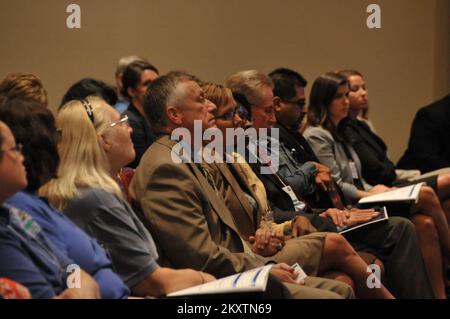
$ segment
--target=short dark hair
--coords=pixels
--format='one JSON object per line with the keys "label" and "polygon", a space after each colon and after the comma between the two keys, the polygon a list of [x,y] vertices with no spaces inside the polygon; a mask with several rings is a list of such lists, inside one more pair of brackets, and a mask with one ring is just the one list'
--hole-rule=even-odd
{"label": "short dark hair", "polygon": [[131,96],[128,93],[128,88],[137,88],[140,82],[140,77],[142,72],[146,70],[150,70],[156,72],[154,73],[160,74],[156,67],[149,63],[145,61],[136,61],[131,63],[127,66],[123,72],[122,79],[122,90],[121,94],[131,100]]}
{"label": "short dark hair", "polygon": [[307,81],[302,75],[295,71],[287,68],[278,68],[269,73],[269,76],[272,80],[274,84],[274,96],[277,96],[281,99],[290,100],[295,97],[296,93],[296,86],[306,87]]}
{"label": "short dark hair", "polygon": [[114,87],[102,81],[91,78],[84,78],[72,85],[64,95],[60,104],[59,109],[68,102],[74,100],[81,100],[85,99],[89,96],[94,95],[98,96],[105,100],[109,105],[113,106],[117,103],[118,97]]}
{"label": "short dark hair", "polygon": [[45,183],[56,176],[57,168],[59,164],[59,159],[57,147],[58,136],[53,115],[47,108],[39,107],[39,103],[35,101],[17,98],[11,99],[5,98],[0,105],[0,120],[6,123],[10,128],[18,143],[23,144],[23,152],[25,159],[24,163],[27,171],[27,176],[28,182],[27,191],[35,192]]}
{"label": "short dark hair", "polygon": [[163,128],[167,125],[166,108],[168,104],[174,97],[175,92],[179,83],[186,81],[193,81],[198,83],[199,79],[194,76],[184,72],[175,71],[159,77],[149,85],[144,99],[143,105],[144,111],[148,121],[150,122],[152,129],[156,135],[160,134]]}
{"label": "short dark hair", "polygon": [[310,101],[308,109],[307,125],[318,126],[319,124],[334,134],[336,128],[333,125],[330,120],[328,108],[335,97],[339,86],[348,84],[347,80],[344,76],[331,72],[320,76],[315,80],[312,86],[310,96]]}

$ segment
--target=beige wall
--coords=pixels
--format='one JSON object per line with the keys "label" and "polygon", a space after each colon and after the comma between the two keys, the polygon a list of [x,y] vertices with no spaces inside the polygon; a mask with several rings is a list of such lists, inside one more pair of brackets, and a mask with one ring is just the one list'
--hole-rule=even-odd
{"label": "beige wall", "polygon": [[[312,82],[322,72],[344,68],[356,68],[364,73],[369,87],[373,121],[379,133],[388,142],[392,159],[397,160],[405,148],[409,133],[410,123],[417,109],[450,91],[450,1],[446,0],[189,0],[38,0],[0,0],[0,78],[17,71],[35,72],[42,78],[49,92],[50,102],[54,108],[70,84],[84,77],[89,76],[112,82],[115,65],[120,56],[131,54],[146,56],[163,72],[173,69],[185,69],[206,80],[222,82],[227,75],[239,70],[254,68],[267,72],[278,66],[287,66],[298,70]],[[382,29],[370,31],[366,26],[366,6],[373,2],[379,4],[382,10]],[[82,30],[66,29],[66,6],[71,3],[80,4],[82,11]]]}

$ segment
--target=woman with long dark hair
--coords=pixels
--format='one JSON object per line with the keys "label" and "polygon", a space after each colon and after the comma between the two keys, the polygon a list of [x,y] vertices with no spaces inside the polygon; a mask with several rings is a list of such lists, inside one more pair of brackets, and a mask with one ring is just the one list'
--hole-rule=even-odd
{"label": "woman with long dark hair", "polygon": [[[330,168],[333,177],[342,190],[348,204],[356,204],[359,199],[375,194],[387,191],[391,188],[381,184],[374,186],[368,184],[362,176],[360,159],[350,143],[346,138],[345,129],[349,111],[349,87],[347,79],[343,76],[336,73],[327,73],[316,79],[312,87],[306,128],[304,135],[312,147],[315,153],[321,162]],[[413,222],[422,223],[432,220],[435,226],[440,245],[446,255],[450,253],[450,234],[444,211],[439,202],[439,198],[431,187],[423,186],[420,192],[418,204],[413,204],[401,210],[403,215],[411,218]],[[439,273],[435,261],[430,259],[431,252],[421,244],[422,251],[435,292],[436,297],[444,298],[445,296],[441,272]],[[420,231],[428,231],[428,227],[416,227],[419,234],[419,241],[425,238],[420,235]],[[398,207],[389,213],[399,213]]]}

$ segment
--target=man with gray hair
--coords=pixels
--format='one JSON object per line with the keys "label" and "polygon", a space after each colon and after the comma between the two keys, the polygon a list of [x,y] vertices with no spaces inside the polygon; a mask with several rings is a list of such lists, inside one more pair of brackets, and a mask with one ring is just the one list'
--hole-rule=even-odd
{"label": "man with gray hair", "polygon": [[[226,86],[231,89],[238,103],[247,109],[248,116],[247,120],[251,121],[254,128],[258,131],[261,129],[273,129],[276,123],[275,109],[273,91],[273,83],[270,77],[262,73],[255,70],[245,70],[232,75],[226,80]],[[315,183],[321,185],[330,181],[329,169],[317,162],[306,162],[295,172],[298,189],[302,189],[302,193],[308,193],[312,191],[308,186]],[[277,169],[283,169],[286,159],[281,156],[277,159]],[[285,153],[284,144],[279,144],[278,139],[275,144],[279,146],[280,150],[277,154],[281,155]],[[246,160],[251,163],[256,163],[252,157]]]}
{"label": "man with gray hair", "polygon": [[[175,129],[183,128],[186,133],[180,137],[185,144],[192,145],[191,137],[194,137],[194,120],[202,123],[201,135],[206,129],[215,127],[215,119],[211,112],[215,110],[215,105],[205,98],[203,91],[192,76],[179,72],[173,72],[154,80],[149,86],[144,102],[145,114],[158,136],[157,140],[151,145],[142,158],[130,186],[130,191],[136,210],[154,237],[158,250],[161,264],[177,268],[188,267],[210,272],[219,278],[258,267],[273,261],[253,254],[252,250],[239,235],[232,215],[224,201],[209,182],[208,172],[204,171],[200,165],[187,161],[173,161],[174,152],[173,148],[180,140],[170,140]],[[303,286],[295,283],[296,272],[287,264],[275,264],[272,269],[271,274],[283,282],[295,298],[353,298],[353,290],[345,284],[331,280],[313,277],[307,277]]]}

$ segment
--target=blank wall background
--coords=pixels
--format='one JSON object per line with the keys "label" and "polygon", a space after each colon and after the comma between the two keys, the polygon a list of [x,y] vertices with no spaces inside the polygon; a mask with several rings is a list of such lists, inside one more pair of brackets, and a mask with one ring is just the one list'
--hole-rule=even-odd
{"label": "blank wall background", "polygon": [[[42,78],[48,91],[52,109],[56,107],[66,89],[74,82],[87,76],[113,83],[115,65],[122,55],[137,54],[146,57],[164,73],[174,69],[182,69],[195,74],[205,80],[221,82],[229,75],[243,69],[256,69],[267,72],[278,66],[291,67],[301,72],[311,83],[320,73],[345,68],[355,68],[365,74],[369,90],[371,106],[371,117],[379,134],[387,141],[392,159],[397,160],[405,149],[412,119],[417,109],[448,93],[450,89],[450,0],[380,0],[376,1],[354,0],[118,0],[39,0],[0,0],[0,78],[17,71],[34,72]],[[66,8],[71,2],[81,6],[82,29],[69,31],[66,26]],[[366,26],[366,8],[371,2],[381,6],[382,28],[370,30]]]}

